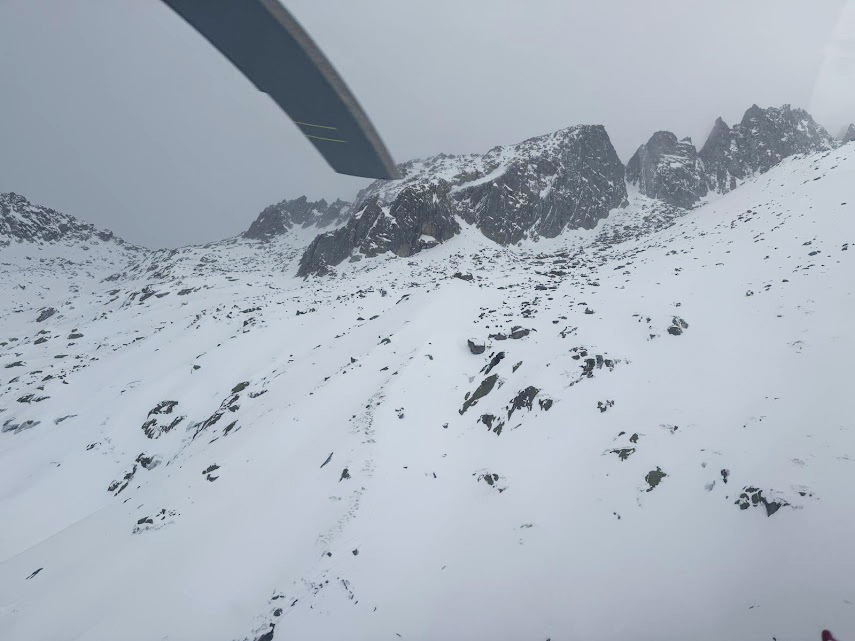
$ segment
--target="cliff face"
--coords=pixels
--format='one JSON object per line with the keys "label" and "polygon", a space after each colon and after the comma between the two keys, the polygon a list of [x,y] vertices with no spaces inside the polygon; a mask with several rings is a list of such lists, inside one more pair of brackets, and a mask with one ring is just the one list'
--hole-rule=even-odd
{"label": "cliff face", "polygon": [[313,203],[304,196],[296,199],[281,201],[264,209],[243,235],[246,238],[260,240],[270,239],[278,235],[286,233],[294,227],[304,227],[315,226],[322,229],[334,225],[339,225],[347,219],[350,208],[350,203],[340,200],[330,203],[322,199]]}
{"label": "cliff face", "polygon": [[750,176],[764,173],[785,158],[797,154],[811,153],[833,148],[835,142],[825,129],[814,121],[806,111],[786,105],[780,108],[762,108],[754,105],[745,112],[742,122],[730,128],[720,117],[699,154],[706,170],[710,189],[719,193],[726,193]]}
{"label": "cliff face", "polygon": [[460,231],[460,226],[456,219],[454,206],[449,195],[450,188],[447,182],[441,181],[437,183],[408,186],[401,191],[390,205],[380,205],[377,195],[369,198],[344,226],[334,231],[318,235],[302,255],[297,276],[305,276],[310,274],[325,275],[335,266],[347,259],[359,260],[365,257],[373,257],[389,251],[400,257],[406,257],[450,239]]}
{"label": "cliff face", "polygon": [[459,231],[458,217],[477,228],[487,237],[500,244],[513,244],[525,238],[554,237],[567,229],[592,228],[614,208],[623,206],[627,199],[623,166],[602,126],[577,126],[505,147],[498,147],[483,155],[455,156],[442,155],[401,165],[402,181],[377,181],[358,195],[353,220],[343,229],[318,237],[306,251],[299,270],[301,276],[324,273],[350,256],[356,258],[391,251],[400,256],[408,256],[435,243],[446,241]]}
{"label": "cliff face", "polygon": [[707,182],[703,165],[690,138],[679,140],[672,132],[662,131],[653,135],[648,142],[640,147],[627,164],[626,179],[628,183],[638,187],[643,194],[683,208],[690,208],[708,193]]}

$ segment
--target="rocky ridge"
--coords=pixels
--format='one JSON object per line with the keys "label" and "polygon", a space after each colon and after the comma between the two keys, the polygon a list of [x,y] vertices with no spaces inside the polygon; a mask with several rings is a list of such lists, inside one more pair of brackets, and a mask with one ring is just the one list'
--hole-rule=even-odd
{"label": "rocky ridge", "polygon": [[[334,274],[336,266],[385,253],[405,258],[453,238],[468,224],[499,245],[513,245],[522,241],[556,237],[566,230],[591,229],[627,202],[626,184],[637,187],[642,195],[685,210],[696,206],[711,192],[721,194],[766,171],[786,157],[831,149],[855,136],[854,124],[837,143],[806,111],[788,106],[763,109],[755,105],[747,110],[741,122],[731,128],[719,117],[700,152],[688,139],[663,130],[654,134],[623,167],[603,126],[580,125],[482,153],[458,156],[444,154],[400,164],[401,181],[376,181],[359,193],[354,202],[298,199],[284,200],[265,208],[241,236],[196,248],[150,252],[142,249],[127,273],[176,277],[178,263],[198,260],[197,269],[209,269],[214,255],[231,254],[230,246],[277,240],[280,268],[287,269],[300,252],[298,276]],[[17,194],[0,195],[0,242],[42,242],[87,240],[124,242],[119,238],[51,209],[35,206]],[[253,262],[252,250],[241,260]]]}
{"label": "rocky ridge", "polygon": [[244,238],[259,240],[268,240],[274,236],[286,233],[296,226],[304,228],[314,226],[321,229],[331,226],[338,226],[345,222],[349,216],[351,204],[340,199],[330,203],[323,199],[315,202],[309,201],[304,195],[296,199],[290,200],[285,199],[264,209],[243,235]]}
{"label": "rocky ridge", "polygon": [[0,247],[10,245],[12,241],[31,243],[51,243],[60,241],[97,242],[109,242],[132,249],[141,249],[129,244],[108,230],[99,230],[94,225],[85,223],[70,215],[62,213],[48,207],[33,204],[26,197],[12,192],[0,193]]}
{"label": "rocky ridge", "polygon": [[[458,228],[453,221],[455,217],[478,228],[486,237],[501,245],[512,245],[526,239],[552,238],[567,230],[592,228],[612,210],[626,204],[625,183],[638,187],[642,194],[673,206],[691,209],[711,192],[723,194],[750,178],[764,173],[786,157],[832,149],[837,143],[806,111],[786,106],[763,109],[755,105],[748,109],[740,123],[731,128],[719,117],[700,153],[688,138],[680,140],[667,130],[655,133],[623,167],[603,126],[577,126],[510,146],[497,147],[483,155],[450,156],[445,154],[401,164],[401,181],[376,181],[358,194],[354,209],[372,223],[353,223],[348,230],[318,236],[302,256],[298,276],[331,274],[334,267],[349,258],[354,261],[390,250],[398,256],[407,256],[445,240],[433,236],[420,228],[422,217],[407,206],[393,207],[402,194],[426,190],[444,199],[443,229],[452,237]],[[423,220],[433,221],[433,213]]]}
{"label": "rocky ridge", "polygon": [[641,146],[629,161],[626,168],[626,179],[629,184],[639,187],[640,191],[645,195],[679,207],[690,208],[708,193],[706,176],[703,163],[699,159],[697,151],[690,138],[679,140],[672,132],[662,131],[654,134],[647,143]]}
{"label": "rocky ridge", "polygon": [[832,149],[836,145],[827,131],[804,110],[785,105],[779,108],[762,109],[755,104],[746,111],[741,122],[731,128],[720,117],[716,122],[706,142],[698,154],[707,172],[710,190],[719,193],[726,193],[752,176],[764,173],[783,159],[790,156]]}
{"label": "rocky ridge", "polygon": [[318,235],[304,252],[299,265],[298,276],[305,276],[310,274],[323,275],[330,273],[332,267],[339,264],[349,257],[354,262],[366,257],[373,257],[386,252],[391,252],[400,257],[406,257],[450,239],[460,231],[460,226],[456,218],[454,205],[449,195],[449,185],[444,180],[439,182],[405,187],[390,205],[381,206],[376,196],[369,198],[344,226],[332,232]]}
{"label": "rocky ridge", "polygon": [[497,147],[483,155],[455,156],[442,155],[401,165],[402,181],[376,181],[357,196],[355,208],[358,212],[346,228],[318,237],[303,254],[298,275],[325,274],[348,257],[374,256],[388,249],[403,257],[450,238],[461,230],[457,219],[477,228],[484,236],[501,245],[515,244],[525,239],[554,238],[567,229],[591,229],[613,209],[624,206],[627,201],[623,167],[603,126],[576,126],[510,146]]}

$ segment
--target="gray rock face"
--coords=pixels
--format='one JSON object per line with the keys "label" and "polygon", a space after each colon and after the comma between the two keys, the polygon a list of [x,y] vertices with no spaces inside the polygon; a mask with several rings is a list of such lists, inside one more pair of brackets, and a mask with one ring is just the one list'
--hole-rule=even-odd
{"label": "gray rock face", "polygon": [[576,126],[514,146],[511,158],[485,177],[458,182],[455,188],[455,200],[463,218],[469,223],[473,223],[490,239],[501,244],[512,244],[528,237],[555,237],[566,229],[592,228],[613,209],[624,205],[627,201],[623,167],[603,126]]}
{"label": "gray rock face", "polygon": [[455,210],[449,194],[451,188],[447,182],[441,180],[435,183],[408,186],[399,193],[390,205],[382,206],[377,196],[372,197],[363,203],[345,226],[333,231],[317,236],[304,253],[299,264],[298,276],[330,274],[331,268],[350,258],[357,261],[363,257],[373,257],[389,251],[400,257],[408,257],[424,249],[449,240],[461,230],[455,216]]}
{"label": "gray rock face", "polygon": [[61,241],[110,242],[130,248],[134,248],[108,230],[99,230],[93,225],[82,222],[72,216],[58,212],[49,208],[33,204],[24,197],[13,192],[0,194],[0,246],[8,244],[13,241],[37,243]]}
{"label": "gray rock face", "polygon": [[662,131],[654,134],[646,144],[640,146],[627,165],[626,170],[626,179],[628,183],[639,187],[642,194],[679,207],[690,208],[708,193],[707,183],[703,164],[700,160],[696,149],[689,138],[679,140],[672,132]]}
{"label": "gray rock face", "polygon": [[850,124],[849,127],[844,129],[838,139],[844,144],[855,141],[855,124]]}
{"label": "gray rock face", "polygon": [[834,141],[824,128],[815,122],[806,111],[786,105],[780,108],[762,109],[754,104],[745,114],[741,122],[730,129],[720,117],[699,154],[706,168],[710,189],[720,193],[725,193],[735,188],[738,182],[758,173],[764,173],[785,158],[796,154],[809,153],[830,149],[834,146]]}
{"label": "gray rock face", "polygon": [[409,256],[437,242],[443,242],[459,232],[456,216],[474,225],[487,237],[501,244],[513,244],[525,238],[554,237],[566,229],[592,228],[613,209],[626,205],[627,195],[623,167],[603,126],[577,126],[505,147],[498,147],[483,155],[457,156],[441,155],[400,165],[401,181],[377,181],[358,194],[354,217],[340,230],[319,236],[306,251],[300,264],[299,275],[322,274],[349,257],[356,259],[389,251],[401,256]]}
{"label": "gray rock face", "polygon": [[346,221],[350,211],[350,204],[340,199],[330,204],[322,199],[316,202],[308,201],[307,197],[303,196],[293,200],[285,200],[265,208],[242,236],[249,239],[264,240],[286,233],[295,226],[304,227],[315,226],[319,228],[325,228],[333,225],[337,226]]}

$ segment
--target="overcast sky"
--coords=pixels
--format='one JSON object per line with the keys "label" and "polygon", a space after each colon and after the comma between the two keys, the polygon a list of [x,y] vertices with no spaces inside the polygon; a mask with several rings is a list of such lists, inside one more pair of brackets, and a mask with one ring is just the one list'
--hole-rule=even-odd
{"label": "overcast sky", "polygon": [[[732,125],[751,104],[814,106],[839,128],[846,116],[834,96],[841,77],[855,78],[854,2],[847,20],[840,20],[845,0],[285,0],[285,4],[324,50],[368,113],[397,162],[438,153],[478,152],[579,123],[604,123],[623,162],[655,131],[666,128],[701,144],[718,115]],[[369,181],[335,175],[290,120],[193,30],[158,0],[0,0],[0,191],[11,191],[114,231],[129,241],[155,248],[220,239],[243,231],[264,206],[287,197],[350,198]]]}

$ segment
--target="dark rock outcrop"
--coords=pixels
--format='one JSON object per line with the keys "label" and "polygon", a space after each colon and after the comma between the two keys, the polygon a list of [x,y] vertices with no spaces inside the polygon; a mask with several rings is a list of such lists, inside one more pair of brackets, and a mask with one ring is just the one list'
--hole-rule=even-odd
{"label": "dark rock outcrop", "polygon": [[325,275],[334,267],[350,257],[355,260],[391,252],[400,257],[408,257],[424,249],[449,240],[460,231],[450,193],[450,186],[444,180],[432,184],[408,186],[399,193],[391,205],[381,206],[377,197],[372,198],[363,204],[343,228],[317,236],[305,251],[300,262],[298,276]]}
{"label": "dark rock outcrop", "polygon": [[479,400],[491,392],[498,380],[498,374],[493,374],[483,380],[474,393],[467,393],[462,407],[459,411],[459,414],[464,414],[469,407],[476,404]]}
{"label": "dark rock outcrop", "polygon": [[782,498],[777,498],[770,499],[762,493],[765,491],[755,487],[745,486],[735,503],[742,510],[746,510],[751,507],[757,507],[764,506],[767,516],[770,517],[778,511],[782,507],[791,505]]}
{"label": "dark rock outcrop", "polygon": [[482,340],[476,339],[469,339],[467,342],[469,349],[472,354],[477,355],[484,353],[486,348],[486,344]]}
{"label": "dark rock outcrop", "polygon": [[159,403],[148,413],[147,418],[142,427],[142,429],[147,437],[151,439],[158,438],[174,429],[179,423],[185,419],[185,416],[181,415],[169,418],[161,418],[172,414],[174,409],[178,405],[178,401],[171,401],[167,400]]}
{"label": "dark rock outcrop", "polygon": [[839,137],[839,140],[844,144],[851,142],[855,142],[855,124],[850,124],[848,128],[844,128]]}
{"label": "dark rock outcrop", "polygon": [[511,402],[508,407],[508,419],[510,419],[515,410],[527,409],[531,411],[533,402],[536,396],[539,394],[540,390],[533,386],[529,386],[518,393]]}
{"label": "dark rock outcrop", "polygon": [[391,251],[402,258],[447,240],[459,232],[458,216],[499,244],[514,244],[526,238],[555,237],[566,229],[592,228],[613,209],[626,205],[627,197],[623,167],[603,126],[577,126],[528,140],[513,146],[495,148],[486,154],[455,157],[442,155],[403,164],[399,168],[403,177],[400,181],[376,181],[357,196],[354,215],[344,227],[316,238],[303,255],[297,275],[322,275],[349,257],[355,260]]}
{"label": "dark rock outcrop", "polygon": [[730,129],[720,117],[699,154],[707,172],[710,190],[725,193],[733,189],[742,181],[758,173],[762,174],[785,158],[797,154],[810,153],[830,149],[835,145],[829,133],[805,111],[785,105],[780,108],[771,107],[766,110],[754,105],[745,112],[741,122]]}
{"label": "dark rock outcrop", "polygon": [[624,180],[624,169],[603,126],[577,126],[521,143],[498,158],[509,158],[485,176],[461,180],[456,186],[455,200],[464,219],[477,226],[484,235],[499,244],[513,244],[527,237],[556,237],[566,229],[591,229],[613,209],[625,205],[627,196]]}
{"label": "dark rock outcrop", "polygon": [[243,235],[246,239],[265,240],[286,233],[296,226],[304,228],[312,226],[324,228],[334,225],[338,226],[346,220],[350,211],[350,203],[339,199],[332,203],[328,203],[322,199],[313,203],[304,196],[293,200],[284,200],[266,207]]}
{"label": "dark rock outcrop", "polygon": [[6,420],[0,428],[0,433],[5,433],[9,432],[16,434],[20,432],[34,427],[40,424],[40,421],[34,420],[26,420],[20,423],[14,423],[14,417]]}
{"label": "dark rock outcrop", "polygon": [[640,146],[627,165],[626,170],[626,181],[639,188],[642,194],[679,207],[690,208],[708,193],[706,178],[703,165],[698,156],[697,151],[689,138],[680,140],[671,132],[661,131],[654,134],[646,144]]}
{"label": "dark rock outcrop", "polygon": [[36,322],[43,322],[53,316],[57,313],[56,309],[52,307],[48,307],[41,310],[37,318],[36,317]]}
{"label": "dark rock outcrop", "polygon": [[678,336],[682,334],[684,330],[688,329],[689,325],[686,321],[678,317],[673,317],[671,326],[667,328],[668,333],[672,335]]}

